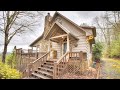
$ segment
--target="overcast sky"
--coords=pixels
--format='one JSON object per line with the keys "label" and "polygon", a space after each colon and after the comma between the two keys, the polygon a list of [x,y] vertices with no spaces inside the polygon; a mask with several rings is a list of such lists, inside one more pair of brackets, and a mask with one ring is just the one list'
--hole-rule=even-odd
{"label": "overcast sky", "polygon": [[[14,37],[10,44],[8,48],[8,52],[10,52],[13,48],[15,45],[19,48],[28,48],[29,45],[38,37],[43,33],[44,27],[44,16],[46,16],[48,12],[52,15],[50,16],[53,16],[55,12],[56,11],[45,11],[44,15],[40,21],[41,22],[41,26],[40,24],[36,29],[35,27],[34,32],[30,32],[28,35],[28,33],[23,35]],[[105,11],[57,11],[68,18],[74,22],[79,25],[83,23],[86,23],[91,26],[93,25],[93,19],[94,17],[102,15],[104,12]],[[3,50],[3,46],[1,44],[3,44],[3,37],[1,33],[0,35],[0,52],[4,51]]]}

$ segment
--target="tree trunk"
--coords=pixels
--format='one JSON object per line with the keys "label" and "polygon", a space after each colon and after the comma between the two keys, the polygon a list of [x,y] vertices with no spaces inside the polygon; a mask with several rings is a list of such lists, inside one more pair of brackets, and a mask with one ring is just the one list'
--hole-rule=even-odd
{"label": "tree trunk", "polygon": [[6,56],[8,43],[7,40],[8,42],[8,34],[9,33],[5,32],[5,36],[4,45],[4,50],[2,56],[2,62],[5,63]]}
{"label": "tree trunk", "polygon": [[7,44],[4,44],[4,50],[2,56],[2,62],[5,63],[6,56],[7,50]]}

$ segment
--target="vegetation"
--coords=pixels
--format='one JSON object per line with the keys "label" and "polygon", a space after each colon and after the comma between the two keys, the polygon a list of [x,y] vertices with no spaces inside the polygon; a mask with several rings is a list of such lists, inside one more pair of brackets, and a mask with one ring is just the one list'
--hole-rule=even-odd
{"label": "vegetation", "polygon": [[4,39],[4,47],[2,57],[2,62],[5,63],[6,58],[7,48],[9,44],[15,35],[19,35],[20,37],[20,35],[29,31],[33,31],[36,26],[40,24],[40,20],[39,20],[41,17],[42,13],[41,12],[37,12],[21,11],[1,11],[0,14],[1,14],[0,17],[0,23],[1,21],[0,26],[0,33],[4,36],[3,41]]}
{"label": "vegetation", "polygon": [[116,58],[120,58],[120,41],[116,40],[112,41],[112,42],[110,46],[110,53],[109,57]]}
{"label": "vegetation", "polygon": [[93,60],[96,62],[101,59],[102,55],[102,51],[103,47],[102,43],[98,42],[97,41],[93,48]]}
{"label": "vegetation", "polygon": [[104,48],[103,53],[104,57],[115,58],[120,58],[120,11],[106,11],[104,14],[98,17],[97,17],[94,19],[96,26],[99,30],[97,30],[97,40],[103,43],[104,43]]}
{"label": "vegetation", "polygon": [[6,64],[8,64],[11,68],[15,68],[16,66],[16,64],[15,55],[13,51],[12,53],[6,56]]}
{"label": "vegetation", "polygon": [[21,73],[15,69],[10,68],[9,65],[5,64],[0,61],[0,79],[20,79],[21,77]]}
{"label": "vegetation", "polygon": [[5,64],[1,62],[2,58],[1,60],[2,55],[1,57],[0,55],[0,79],[20,79],[22,75],[20,72],[15,69],[16,64],[15,60],[15,56],[13,52],[12,53],[7,55],[6,58],[6,63]]}

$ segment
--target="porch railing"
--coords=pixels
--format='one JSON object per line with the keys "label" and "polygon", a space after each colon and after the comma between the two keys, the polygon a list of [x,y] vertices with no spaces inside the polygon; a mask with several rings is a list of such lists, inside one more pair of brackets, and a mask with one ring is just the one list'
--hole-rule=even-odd
{"label": "porch railing", "polygon": [[75,73],[79,74],[78,73],[83,71],[79,71],[83,68],[86,68],[82,66],[84,66],[82,62],[86,60],[86,53],[80,52],[68,52],[64,54],[58,61],[54,63],[54,68],[53,72],[54,70],[53,75],[54,73],[53,78],[55,79],[60,78],[66,73],[77,74]]}
{"label": "porch railing", "polygon": [[21,72],[23,76],[21,77],[25,77],[28,76],[28,69],[27,69],[29,64],[31,63],[29,62],[32,62],[36,60],[38,58],[44,55],[45,54],[47,53],[45,52],[37,52],[34,50],[30,49],[26,50],[28,49],[24,49],[20,48],[21,49],[16,49],[15,52],[16,62],[17,66],[16,64],[16,69],[17,69]]}

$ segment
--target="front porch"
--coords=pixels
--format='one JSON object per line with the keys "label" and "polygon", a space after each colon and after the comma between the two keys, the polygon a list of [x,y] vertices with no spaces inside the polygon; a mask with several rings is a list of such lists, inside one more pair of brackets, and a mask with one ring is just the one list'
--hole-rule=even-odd
{"label": "front porch", "polygon": [[[51,59],[58,59],[67,52],[68,52],[72,51],[70,49],[70,36],[67,34],[62,34],[64,35],[55,36],[50,38],[49,41],[49,46],[48,51],[52,51],[51,54]],[[54,56],[54,54],[55,54],[55,55]]]}
{"label": "front porch", "polygon": [[60,58],[62,56],[67,52],[73,52],[72,48],[73,44],[72,44],[75,40],[77,42],[79,39],[72,34],[68,32],[69,31],[65,29],[67,28],[62,27],[57,23],[55,23],[51,29],[49,31],[44,39],[48,41],[49,41],[48,47],[48,51],[52,51],[52,53],[50,54],[54,54],[54,53],[57,55],[51,55],[51,57],[49,58],[53,59],[57,59],[56,60]]}

